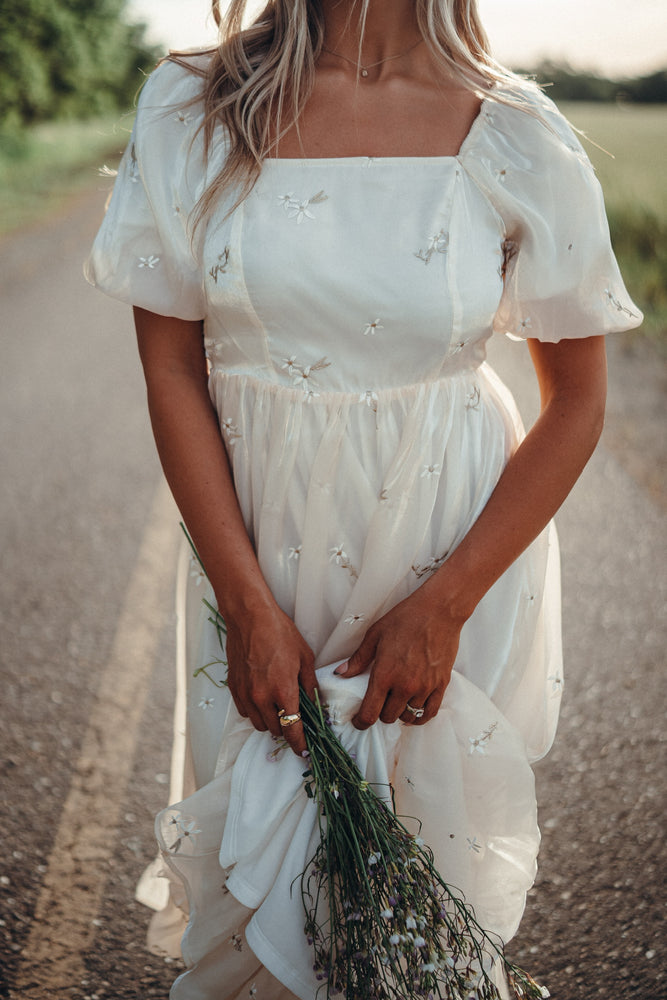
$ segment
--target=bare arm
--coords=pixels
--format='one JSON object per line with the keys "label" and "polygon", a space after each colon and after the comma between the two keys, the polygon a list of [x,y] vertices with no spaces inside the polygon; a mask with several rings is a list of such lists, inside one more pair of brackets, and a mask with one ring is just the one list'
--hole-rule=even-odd
{"label": "bare arm", "polygon": [[405,710],[406,703],[426,709],[421,725],[436,715],[450,677],[462,626],[490,587],[545,527],[572,488],[593,451],[602,429],[606,396],[606,363],[604,337],[544,344],[534,340],[528,342],[539,383],[542,403],[540,416],[507,465],[482,514],[449,559],[426,583],[372,626],[350,661],[347,676],[353,676],[372,666],[368,692],[354,722],[360,728],[366,728],[377,720],[415,722]]}
{"label": "bare arm", "polygon": [[136,307],[134,313],[140,354],[145,374],[150,417],[161,463],[178,506],[204,564],[228,629],[227,648],[229,689],[241,714],[250,718],[255,728],[286,736],[297,754],[306,748],[301,724],[281,730],[276,710],[283,707],[288,714],[298,711],[298,678],[312,694],[315,680],[313,654],[290,619],[278,607],[262,574],[244,524],[216,414],[209,400],[202,324],[161,316]]}

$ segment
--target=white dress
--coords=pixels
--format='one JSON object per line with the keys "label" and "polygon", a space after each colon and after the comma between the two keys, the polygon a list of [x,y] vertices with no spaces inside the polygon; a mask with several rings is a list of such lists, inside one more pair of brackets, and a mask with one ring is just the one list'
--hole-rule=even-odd
{"label": "white dress", "polygon": [[[200,105],[181,106],[198,92],[199,79],[168,62],[154,73],[142,92],[136,126],[87,268],[88,279],[109,294],[154,312],[204,322],[210,384],[248,532],[271,591],[315,652],[320,681],[345,744],[372,780],[394,784],[398,813],[419,817],[442,876],[463,890],[486,928],[509,940],[518,925],[535,872],[539,839],[531,763],[547,752],[554,735],[562,686],[558,548],[551,525],[488,592],[464,627],[452,678],[438,717],[424,727],[379,724],[360,734],[349,723],[368,679],[335,678],[332,666],[355,651],[367,626],[420,585],[451,553],[479,515],[523,433],[511,395],[485,362],[485,343],[494,331],[553,342],[637,326],[641,317],[624,289],[610,246],[600,187],[579,143],[549,100],[527,89],[526,97],[547,121],[487,99],[457,157],[268,159],[251,194],[229,217],[224,203],[191,241],[187,217],[225,156],[225,139],[219,131],[208,166],[202,165]],[[159,814],[156,831],[172,882],[172,897],[190,916],[160,923],[153,942],[169,948],[169,931],[181,938],[187,970],[172,987],[172,1000],[226,1000],[233,997],[314,999],[318,987],[305,934],[300,894],[289,889],[314,853],[318,833],[315,807],[303,791],[302,764],[239,716],[224,685],[224,656],[201,601],[207,586],[189,576],[184,647],[188,679],[184,800]]]}

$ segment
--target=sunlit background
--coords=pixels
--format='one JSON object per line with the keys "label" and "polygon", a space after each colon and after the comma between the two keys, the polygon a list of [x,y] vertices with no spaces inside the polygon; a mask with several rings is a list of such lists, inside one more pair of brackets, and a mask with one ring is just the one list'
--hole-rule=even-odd
{"label": "sunlit background", "polygon": [[[544,59],[567,62],[576,67],[594,69],[614,76],[639,74],[663,67],[667,61],[667,2],[662,0],[522,0],[479,0],[479,7],[496,56],[510,66],[531,67]],[[168,47],[188,47],[206,44],[215,38],[215,26],[210,11],[210,0],[130,0],[128,11],[132,18],[143,21],[149,26],[150,40]]]}

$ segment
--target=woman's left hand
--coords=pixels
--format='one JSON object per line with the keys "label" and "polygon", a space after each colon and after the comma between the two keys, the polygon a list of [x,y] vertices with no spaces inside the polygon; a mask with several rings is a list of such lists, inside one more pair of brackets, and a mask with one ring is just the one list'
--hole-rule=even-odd
{"label": "woman's left hand", "polygon": [[[407,724],[424,725],[437,714],[450,678],[459,643],[463,621],[456,621],[429,599],[421,588],[392,609],[369,628],[361,644],[345,665],[335,671],[345,677],[354,677],[370,669],[370,678],[367,692],[352,722],[357,729],[366,730],[379,719],[385,723],[393,723],[398,719]],[[417,710],[423,709],[423,715],[417,716],[408,709],[408,705]]]}

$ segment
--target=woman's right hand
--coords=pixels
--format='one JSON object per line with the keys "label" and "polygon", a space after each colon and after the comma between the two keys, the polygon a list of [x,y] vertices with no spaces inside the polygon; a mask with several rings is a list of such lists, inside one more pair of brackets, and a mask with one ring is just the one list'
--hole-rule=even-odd
{"label": "woman's right hand", "polygon": [[285,727],[281,726],[278,711],[283,708],[286,715],[299,713],[299,681],[310,697],[314,697],[316,683],[313,653],[290,618],[277,607],[258,616],[246,615],[234,621],[227,620],[227,637],[228,685],[239,714],[249,719],[258,731],[270,731],[273,736],[285,739],[296,754],[301,756],[307,749],[301,721]]}

